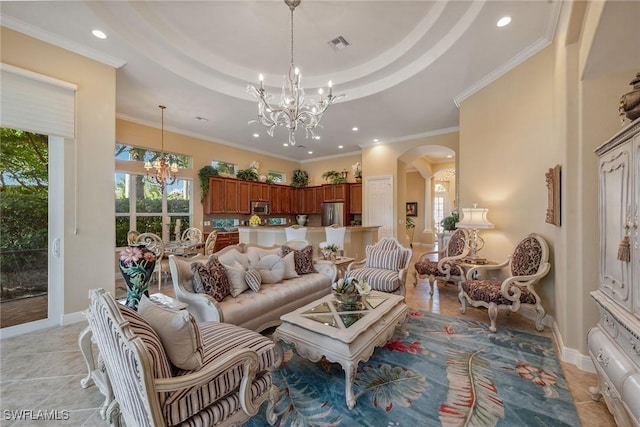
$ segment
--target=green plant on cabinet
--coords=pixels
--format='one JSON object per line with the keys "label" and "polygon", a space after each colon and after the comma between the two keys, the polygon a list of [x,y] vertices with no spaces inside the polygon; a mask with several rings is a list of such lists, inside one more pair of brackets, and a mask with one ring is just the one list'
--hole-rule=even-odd
{"label": "green plant on cabinet", "polygon": [[207,165],[202,168],[198,171],[198,175],[200,183],[201,193],[201,201],[204,201],[206,197],[209,190],[209,177],[218,175],[218,170],[214,167]]}

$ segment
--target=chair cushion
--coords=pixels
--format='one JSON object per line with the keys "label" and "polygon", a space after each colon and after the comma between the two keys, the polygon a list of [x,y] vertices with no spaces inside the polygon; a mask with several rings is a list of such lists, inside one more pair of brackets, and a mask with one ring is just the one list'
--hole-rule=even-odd
{"label": "chair cushion", "polygon": [[269,284],[278,283],[282,281],[284,277],[285,268],[281,257],[273,254],[262,257],[254,267],[260,274],[262,283]]}
{"label": "chair cushion", "polygon": [[[487,303],[493,302],[498,305],[511,305],[512,302],[503,296],[500,291],[501,291],[502,282],[495,280],[471,280],[462,282],[462,288],[469,298],[476,301],[483,301]],[[523,304],[535,304],[536,302],[534,295],[530,292],[526,286],[520,286],[521,291],[520,302]]]}
{"label": "chair cushion", "polygon": [[203,363],[203,343],[194,317],[186,310],[175,310],[156,304],[143,295],[139,305],[138,312],[154,329],[160,338],[168,358],[174,366],[187,370],[199,370]]}
{"label": "chair cushion", "polygon": [[313,246],[311,245],[306,246],[303,250],[296,250],[288,246],[283,245],[281,251],[282,258],[292,252],[294,253],[295,271],[300,275],[304,274],[308,274],[317,272],[314,267],[313,260]]}
{"label": "chair cushion", "polygon": [[123,317],[128,322],[131,329],[136,335],[141,338],[145,346],[150,357],[153,368],[153,378],[170,378],[172,375],[172,369],[168,359],[163,345],[160,338],[157,333],[147,321],[136,312],[121,304],[117,304]]}
{"label": "chair cushion", "polygon": [[393,270],[401,270],[401,262],[404,256],[398,248],[389,250],[385,249],[378,249],[374,247],[366,247],[366,260],[365,267]]}
{"label": "chair cushion", "polygon": [[348,274],[351,277],[366,279],[372,290],[375,290],[385,292],[393,292],[400,287],[399,271],[374,268],[364,267],[349,271]]}
{"label": "chair cushion", "polygon": [[447,256],[451,257],[453,256],[457,256],[463,253],[466,245],[464,232],[461,230],[457,230],[452,236],[447,246]]}
{"label": "chair cushion", "polygon": [[531,236],[524,239],[517,245],[511,259],[511,271],[514,276],[522,276],[536,274],[542,262],[543,250],[541,244],[536,238]]}
{"label": "chair cushion", "polygon": [[246,271],[245,280],[250,289],[257,293],[260,289],[261,281],[262,281],[260,273],[255,269],[251,268]]}
{"label": "chair cushion", "polygon": [[[273,341],[253,331],[230,324],[214,322],[205,322],[198,324],[203,342],[204,350],[203,363],[204,367],[239,348],[251,348],[257,352],[259,361],[255,383],[262,383],[255,392],[260,392],[263,388],[267,389],[271,384],[270,375],[266,371],[275,368],[276,356]],[[242,378],[240,367],[236,366],[223,373],[207,384],[194,390],[186,390],[173,396],[165,402],[164,408],[165,418],[170,426],[176,425],[186,420],[194,414],[200,411],[226,396],[239,387]],[[192,371],[179,370],[175,376],[186,375]]]}
{"label": "chair cushion", "polygon": [[438,270],[437,265],[438,267],[438,262],[426,260],[419,262],[415,263],[415,268],[418,274],[423,275],[431,275],[438,276],[443,274]]}
{"label": "chair cushion", "polygon": [[195,262],[190,265],[191,270],[193,274],[193,282],[194,290],[199,293],[205,293],[211,296],[219,302],[223,300],[228,295],[230,295],[230,287],[224,266],[220,263],[215,255],[212,255],[205,265],[200,262]]}

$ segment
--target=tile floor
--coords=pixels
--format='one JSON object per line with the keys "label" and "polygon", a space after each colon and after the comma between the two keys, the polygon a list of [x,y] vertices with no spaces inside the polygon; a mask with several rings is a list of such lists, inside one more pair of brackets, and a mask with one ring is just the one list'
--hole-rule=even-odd
{"label": "tile floor", "polygon": [[[0,344],[0,410],[0,426],[102,426],[107,424],[100,418],[98,410],[103,401],[103,397],[94,385],[84,390],[80,385],[80,381],[86,374],[86,366],[77,344],[78,335],[87,324],[83,322],[28,334],[24,336],[3,340]],[[428,287],[424,282],[414,287],[414,278],[410,273],[407,282],[406,302],[410,307],[456,317],[463,316],[470,319],[488,321],[487,312],[482,309],[468,308],[465,315],[460,314],[456,287],[440,285],[432,298],[429,294]],[[574,365],[563,364],[563,368],[572,393],[583,427],[607,427],[616,425],[604,403],[592,401],[587,389],[597,383],[595,375],[578,370]],[[532,321],[517,314],[506,315],[502,312],[498,318],[498,328],[505,325],[531,333],[537,333]],[[45,411],[66,420],[52,421],[37,420],[38,411]],[[12,410],[32,411],[23,414],[23,420],[11,419]],[[162,292],[173,295],[170,281],[162,286]],[[420,249],[414,249],[414,262],[419,255]],[[546,328],[541,334],[551,337],[551,332]]]}

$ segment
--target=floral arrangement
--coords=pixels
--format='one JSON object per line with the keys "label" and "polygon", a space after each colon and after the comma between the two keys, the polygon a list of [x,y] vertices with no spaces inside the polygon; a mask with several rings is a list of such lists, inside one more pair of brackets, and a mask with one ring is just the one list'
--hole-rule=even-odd
{"label": "floral arrangement", "polygon": [[362,168],[360,162],[357,162],[351,166],[354,177],[354,178],[359,179],[363,178],[362,177]]}
{"label": "floral arrangement", "polygon": [[338,252],[339,249],[337,245],[333,244],[329,244],[324,246],[320,249],[325,250],[331,252]]}
{"label": "floral arrangement", "polygon": [[249,220],[249,224],[252,226],[256,226],[261,224],[261,220],[259,216],[254,214],[254,215],[251,216]]}
{"label": "floral arrangement", "polygon": [[371,290],[371,288],[365,279],[361,279],[347,276],[347,277],[340,279],[332,284],[332,290],[334,294],[344,295],[351,296],[365,296],[369,294]]}
{"label": "floral arrangement", "polygon": [[251,169],[257,172],[260,166],[259,162],[255,161],[250,162],[249,167],[249,169]]}

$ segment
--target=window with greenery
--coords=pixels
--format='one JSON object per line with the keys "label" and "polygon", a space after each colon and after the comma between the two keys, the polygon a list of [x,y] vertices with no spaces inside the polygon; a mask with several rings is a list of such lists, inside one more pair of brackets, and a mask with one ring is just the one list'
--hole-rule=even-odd
{"label": "window with greenery", "polygon": [[230,163],[214,160],[211,162],[211,166],[217,169],[219,174],[224,175],[235,175],[238,169],[238,165],[233,163]]}
{"label": "window with greenery", "polygon": [[442,182],[436,182],[434,186],[433,211],[433,219],[435,227],[437,231],[442,231],[442,225],[441,223],[444,218],[445,214],[445,210],[446,198],[448,193],[448,189],[446,185]]}
{"label": "window with greenery", "polygon": [[[163,154],[160,152],[145,148],[131,146],[123,144],[116,144],[115,151],[115,158],[119,160],[123,160],[143,163],[147,161],[152,162]],[[186,169],[191,168],[191,157],[183,155],[164,152],[170,163],[176,162],[179,168]]]}
{"label": "window with greenery", "polygon": [[[149,176],[132,173],[133,167],[131,171],[123,170],[115,173],[115,190],[116,202],[115,211],[116,233],[116,247],[127,246],[126,234],[130,230],[136,230],[141,233],[150,232],[163,236],[163,218],[167,218],[169,225],[165,225],[169,240],[175,240],[174,232],[176,220],[180,218],[182,231],[191,226],[192,220],[192,201],[193,189],[191,180],[178,179],[171,185],[167,186],[165,193],[153,178]],[[144,148],[130,146],[117,143],[115,151],[115,159],[137,162],[152,161],[162,153]],[[189,156],[165,153],[171,162],[177,162],[180,168],[190,168],[192,163]]]}
{"label": "window with greenery", "polygon": [[270,182],[277,183],[286,183],[286,174],[282,172],[274,171],[269,170],[267,176]]}

